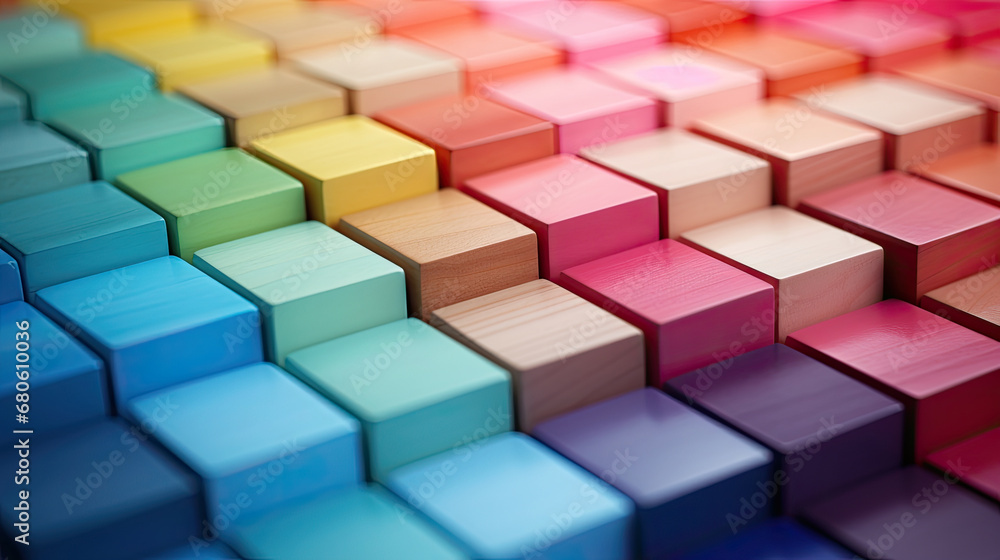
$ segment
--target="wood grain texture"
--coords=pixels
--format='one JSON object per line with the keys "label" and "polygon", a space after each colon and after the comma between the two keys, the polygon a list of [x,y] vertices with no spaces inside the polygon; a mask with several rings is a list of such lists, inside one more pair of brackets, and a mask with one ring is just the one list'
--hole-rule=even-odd
{"label": "wood grain texture", "polygon": [[915,168],[913,172],[931,180],[1000,207],[1000,148],[995,144],[982,144],[953,154],[946,155],[937,161]]}
{"label": "wood grain texture", "polygon": [[587,405],[645,386],[643,332],[602,309],[546,280],[536,280],[436,310],[432,315],[431,324],[510,371],[512,376],[518,430],[528,432],[540,422]]}
{"label": "wood grain texture", "polygon": [[979,270],[974,274],[931,291],[924,295],[920,303],[921,307],[965,327],[1000,341],[1000,267],[996,266],[998,256],[994,255],[989,259],[983,259]]}
{"label": "wood grain texture", "polygon": [[433,310],[538,278],[537,241],[533,231],[455,189],[445,189],[429,194],[345,216],[339,226],[346,235],[400,266],[405,271],[410,312],[428,321]]}
{"label": "wood grain texture", "polygon": [[247,32],[271,42],[278,58],[282,59],[291,54],[311,49],[333,46],[354,40],[359,31],[376,34],[382,29],[377,20],[360,9],[346,4],[338,6],[312,3],[288,3],[264,9],[237,11],[225,19]]}

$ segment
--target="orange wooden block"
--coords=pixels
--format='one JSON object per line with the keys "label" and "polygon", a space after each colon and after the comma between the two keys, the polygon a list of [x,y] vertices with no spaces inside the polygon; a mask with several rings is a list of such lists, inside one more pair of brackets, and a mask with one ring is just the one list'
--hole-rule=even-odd
{"label": "orange wooden block", "polygon": [[622,0],[622,2],[655,14],[666,20],[670,41],[702,45],[709,43],[719,37],[727,34],[749,22],[749,14],[735,6],[729,6],[697,0]]}
{"label": "orange wooden block", "polygon": [[293,53],[353,41],[359,34],[378,35],[381,31],[381,25],[375,19],[360,8],[349,5],[337,5],[290,4],[273,8],[239,12],[227,17],[228,21],[246,31],[272,42],[279,58],[283,58]]}
{"label": "orange wooden block", "polygon": [[934,162],[928,162],[912,171],[926,178],[963,192],[990,203],[1000,206],[1000,148],[995,144],[982,144],[972,148],[948,155]]}
{"label": "orange wooden block", "polygon": [[478,21],[478,15],[472,7],[464,3],[450,0],[346,0],[364,9],[381,24],[386,34],[393,35],[401,31],[424,25],[445,23],[454,24],[471,24]]}
{"label": "orange wooden block", "polygon": [[988,258],[982,258],[980,269],[977,273],[927,293],[921,300],[921,307],[937,314],[955,323],[1000,341],[1000,266],[996,266],[999,257],[995,254]]}

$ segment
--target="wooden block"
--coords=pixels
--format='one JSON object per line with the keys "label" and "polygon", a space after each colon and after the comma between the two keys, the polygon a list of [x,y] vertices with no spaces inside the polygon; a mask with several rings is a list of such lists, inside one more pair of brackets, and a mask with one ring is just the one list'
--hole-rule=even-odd
{"label": "wooden block", "polygon": [[512,425],[510,397],[511,381],[506,371],[417,319],[410,317],[303,349],[289,355],[286,365],[292,373],[358,418],[362,424],[369,478],[383,483],[393,469],[441,452],[451,451],[458,445],[510,430]]}
{"label": "wooden block", "polygon": [[1000,428],[996,428],[929,455],[926,460],[927,464],[943,472],[954,472],[960,464],[966,470],[962,475],[963,482],[995,500],[1000,501]]}
{"label": "wooden block", "polygon": [[166,549],[161,550],[156,554],[152,556],[147,556],[145,560],[195,560],[199,559],[220,560],[238,560],[241,558],[230,548],[219,539],[212,541],[203,540],[197,543],[198,549],[194,551],[192,545],[189,541],[182,545]]}
{"label": "wooden block", "polygon": [[757,18],[766,22],[766,18],[775,16],[817,5],[821,5],[827,3],[834,2],[837,0],[715,0],[723,5],[735,7],[748,12]]}
{"label": "wooden block", "polygon": [[977,44],[973,52],[989,60],[996,62],[1000,62],[1000,39],[989,39]]}
{"label": "wooden block", "polygon": [[[660,112],[655,101],[649,98],[606,83],[598,76],[578,70],[564,69],[541,72],[499,84],[488,93],[491,99],[553,123],[556,128],[557,152],[573,154],[588,146],[599,146],[615,140],[654,130],[659,126]],[[567,91],[574,91],[574,96],[563,95]]]}
{"label": "wooden block", "polygon": [[[686,552],[732,533],[730,517],[737,515],[742,500],[760,491],[758,486],[770,482],[772,455],[767,449],[685,406],[654,388],[645,388],[568,414],[538,426],[533,433],[543,442],[624,493],[636,503],[639,550],[635,558],[649,560]],[[754,521],[770,518],[770,511],[762,510]]]}
{"label": "wooden block", "polygon": [[24,94],[18,89],[11,86],[0,83],[0,126],[21,121],[28,117],[28,103]]}
{"label": "wooden block", "polygon": [[0,305],[6,304],[11,302],[24,300],[24,292],[21,280],[19,264],[11,255],[0,249]]}
{"label": "wooden block", "polygon": [[671,379],[664,388],[672,394],[768,447],[775,455],[776,496],[764,495],[769,500],[779,504],[782,513],[796,515],[803,506],[844,489],[870,476],[899,467],[903,461],[904,427],[903,406],[898,402],[784,345],[775,344]]}
{"label": "wooden block", "polygon": [[662,119],[667,125],[680,128],[688,127],[695,120],[718,112],[756,104],[763,94],[763,74],[757,69],[707,53],[701,53],[692,58],[682,46],[666,46],[614,59],[594,62],[589,66],[605,74],[613,80],[636,89],[646,95],[659,100],[663,112]]}
{"label": "wooden block", "polygon": [[299,2],[299,0],[243,0],[239,2],[220,2],[216,0],[193,0],[201,16],[206,19],[226,20],[233,16],[242,15],[281,8],[291,7]]}
{"label": "wooden block", "polygon": [[885,257],[884,289],[886,297],[901,299],[916,305],[925,293],[967,276],[981,268],[983,262],[1000,254],[1000,209],[975,200],[919,178],[896,171],[891,171],[803,199],[800,208],[802,212],[878,244],[883,248]]}
{"label": "wooden block", "polygon": [[909,304],[896,300],[887,300],[795,332],[788,337],[789,346],[822,361],[902,402],[907,410],[907,458],[920,463],[929,453],[1000,424],[1000,409],[994,406],[1000,396],[1000,343]]}
{"label": "wooden block", "polygon": [[462,94],[464,80],[460,60],[435,49],[401,38],[374,38],[360,47],[333,47],[291,55],[286,59],[299,71],[344,88],[348,91],[351,113],[370,115],[389,109],[443,96]]}
{"label": "wooden block", "polygon": [[381,25],[385,33],[389,35],[411,30],[423,25],[452,24],[472,25],[479,19],[475,9],[467,3],[448,0],[346,0],[352,4],[359,6],[369,12]]}
{"label": "wooden block", "polygon": [[788,334],[799,329],[880,301],[883,291],[883,250],[878,245],[783,207],[770,207],[687,232],[680,236],[682,240],[774,286],[777,342],[783,342]]}
{"label": "wooden block", "polygon": [[435,149],[441,186],[458,187],[473,177],[552,155],[555,149],[554,128],[552,124],[542,119],[522,113],[480,97],[469,95],[465,96],[447,96],[379,112],[373,118]]}
{"label": "wooden block", "polygon": [[703,118],[694,124],[695,131],[712,139],[765,159],[771,164],[775,199],[778,203],[794,208],[803,197],[879,173],[883,168],[883,141],[879,132],[867,127],[817,113],[817,103],[798,103],[777,99],[753,107]]}
{"label": "wooden block", "polygon": [[[86,34],[87,39],[90,44],[97,47],[107,47],[119,40],[127,38],[164,37],[186,32],[194,28],[198,21],[198,13],[194,3],[189,0],[68,0],[60,3],[59,7],[79,22]],[[40,5],[45,6],[44,0],[32,0]]]}
{"label": "wooden block", "polygon": [[255,304],[261,310],[267,359],[282,366],[289,352],[406,317],[404,277],[399,268],[318,222],[305,222],[240,239],[198,251],[193,258],[195,266]]}
{"label": "wooden block", "polygon": [[654,14],[665,20],[669,42],[697,44],[711,40],[720,35],[727,34],[735,28],[745,25],[749,22],[749,14],[735,6],[726,6],[719,3],[696,0],[623,0],[624,3]]}
{"label": "wooden block", "polygon": [[305,126],[253,141],[251,147],[254,155],[299,179],[305,187],[308,217],[336,227],[343,215],[372,208],[434,191],[439,187],[434,153],[431,148],[363,116],[350,115]]}
{"label": "wooden block", "polygon": [[428,321],[432,312],[440,308],[539,278],[536,237],[531,230],[483,204],[453,189],[444,190],[345,216],[339,228],[348,236],[403,268],[406,275],[407,293],[410,313]]}
{"label": "wooden block", "polygon": [[89,154],[79,146],[40,123],[33,121],[19,121],[0,125],[0,199],[0,203],[55,190],[92,180]]}
{"label": "wooden block", "polygon": [[582,150],[581,155],[596,163],[621,174],[653,190],[658,195],[661,237],[675,239],[683,232],[755,210],[771,206],[771,169],[766,161],[729,147],[681,130],[667,129],[609,144],[605,149],[589,148]]}
{"label": "wooden block", "polygon": [[[563,269],[581,264],[655,241],[659,238],[657,204],[654,194],[626,179],[574,156],[558,155],[472,179],[466,183],[463,191],[532,229],[537,234],[539,245],[540,276],[558,283]],[[602,231],[601,236],[591,236],[593,231]]]}
{"label": "wooden block", "polygon": [[946,156],[934,162],[927,162],[911,171],[921,176],[1000,207],[1000,151],[995,144],[981,144]]}
{"label": "wooden block", "polygon": [[981,260],[979,269],[976,273],[926,293],[920,302],[921,307],[960,325],[1000,341],[1000,267],[996,267],[998,255],[994,254]]}
{"label": "wooden block", "polygon": [[887,168],[904,170],[921,166],[925,162],[934,162],[944,154],[976,145],[983,141],[986,124],[985,110],[980,104],[911,81],[885,76],[873,76],[832,87],[823,92],[823,101],[818,106],[823,110],[878,129],[883,133]]}
{"label": "wooden block", "polygon": [[[36,7],[22,7],[22,9],[3,14],[0,18],[0,34],[8,40],[0,42],[0,75],[14,69],[28,67],[78,55],[85,51],[83,33],[78,24],[72,20],[56,16]],[[46,23],[40,26],[34,19]]]}
{"label": "wooden block", "polygon": [[737,354],[774,343],[774,291],[768,284],[673,240],[662,240],[657,242],[564,270],[562,284],[571,291],[640,328],[645,335],[648,384],[659,387],[668,379]]}
{"label": "wooden block", "polygon": [[812,560],[841,560],[852,557],[850,553],[835,542],[806,527],[790,518],[783,517],[767,521],[752,528],[740,531],[717,544],[700,550],[690,555],[681,556],[678,560],[718,560],[724,558],[766,558],[783,559],[808,558]]}
{"label": "wooden block", "polygon": [[433,325],[511,372],[514,394],[517,426],[520,431],[530,432],[538,423],[602,400],[645,387],[644,345],[641,331],[602,309],[546,280],[537,280],[436,310],[431,319]]}
{"label": "wooden block", "polygon": [[225,19],[243,30],[270,42],[279,59],[310,49],[329,47],[353,41],[360,31],[374,36],[380,34],[381,28],[376,20],[359,8],[348,5],[319,5],[312,3],[285,3],[268,9],[246,10],[232,13]]}
{"label": "wooden block", "polygon": [[920,11],[935,15],[948,21],[951,26],[952,40],[951,47],[970,47],[980,45],[1000,36],[1000,28],[994,23],[1000,20],[1000,10],[995,3],[986,3],[973,0],[929,0],[920,6]]}

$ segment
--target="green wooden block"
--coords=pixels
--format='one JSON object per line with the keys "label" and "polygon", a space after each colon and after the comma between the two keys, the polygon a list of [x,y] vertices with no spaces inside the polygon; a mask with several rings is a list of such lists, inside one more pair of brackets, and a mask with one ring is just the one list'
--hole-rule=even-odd
{"label": "green wooden block", "polygon": [[116,182],[120,188],[162,216],[166,220],[171,253],[191,262],[195,251],[208,247],[301,222],[307,219],[303,186],[294,178],[238,149],[230,148],[206,153],[130,172],[119,176]]}
{"label": "green wooden block", "polygon": [[47,2],[47,8],[25,8],[0,19],[0,35],[3,39],[0,43],[0,75],[12,69],[29,66],[75,55],[85,50],[83,34],[79,26],[72,21],[54,16],[59,10],[58,2]]}
{"label": "green wooden block", "polygon": [[476,441],[511,429],[510,378],[506,371],[463,345],[415,318],[411,318],[384,325],[300,350],[287,357],[286,368],[362,421],[370,478],[382,482],[391,470],[419,459],[451,449],[461,452],[475,447]]}
{"label": "green wooden block", "polygon": [[267,359],[282,366],[289,352],[406,317],[405,281],[402,269],[321,223],[308,221],[199,250],[194,254],[193,265],[254,303],[261,311]]}

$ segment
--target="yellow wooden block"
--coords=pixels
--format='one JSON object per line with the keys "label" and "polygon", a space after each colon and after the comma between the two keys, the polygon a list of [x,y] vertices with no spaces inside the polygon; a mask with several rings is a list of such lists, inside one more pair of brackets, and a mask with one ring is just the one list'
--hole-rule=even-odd
{"label": "yellow wooden block", "polygon": [[304,126],[252,142],[251,149],[257,156],[299,179],[305,186],[309,218],[321,221],[332,227],[338,225],[343,215],[432,192],[438,188],[437,168],[433,149],[364,116],[350,115],[323,122]]}
{"label": "yellow wooden block", "polygon": [[203,17],[211,19],[226,19],[237,14],[244,14],[262,10],[268,10],[277,7],[289,6],[298,4],[298,0],[193,0],[198,10]]}
{"label": "yellow wooden block", "polygon": [[[95,46],[106,46],[117,40],[127,38],[143,38],[166,37],[192,29],[198,24],[198,9],[192,0],[64,0],[57,3],[64,14],[77,20],[84,29],[89,42]],[[50,3],[43,0],[31,0],[34,5],[44,6]]]}

